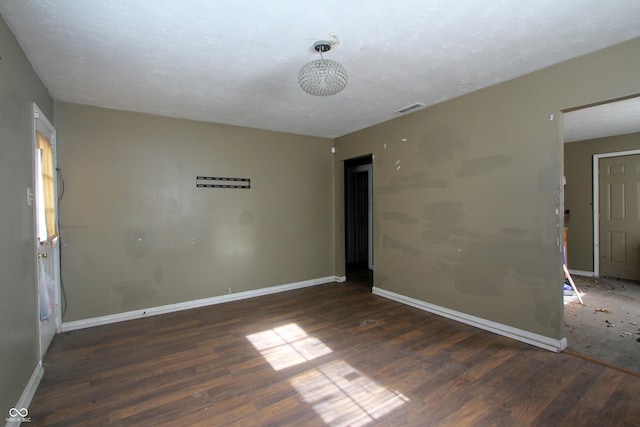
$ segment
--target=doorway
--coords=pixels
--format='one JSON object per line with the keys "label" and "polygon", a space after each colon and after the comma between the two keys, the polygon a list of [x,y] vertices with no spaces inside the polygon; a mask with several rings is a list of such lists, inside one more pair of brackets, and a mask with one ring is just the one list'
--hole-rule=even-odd
{"label": "doorway", "polygon": [[373,175],[372,154],[362,157],[346,160],[344,164],[345,223],[345,257],[347,281],[366,285],[370,290],[373,286],[373,271],[374,267],[373,246]]}
{"label": "doorway", "polygon": [[564,174],[566,178],[565,197],[565,225],[570,234],[567,239],[569,269],[586,305],[581,304],[572,296],[565,296],[564,323],[569,353],[627,371],[640,373],[640,331],[638,327],[640,322],[640,215],[640,100],[637,96],[572,110],[564,113]]}
{"label": "doorway", "polygon": [[35,225],[36,280],[38,303],[38,329],[39,341],[38,357],[41,362],[56,333],[60,332],[61,324],[60,293],[60,253],[58,227],[57,153],[54,127],[35,104],[33,104],[33,137],[34,179],[33,202]]}

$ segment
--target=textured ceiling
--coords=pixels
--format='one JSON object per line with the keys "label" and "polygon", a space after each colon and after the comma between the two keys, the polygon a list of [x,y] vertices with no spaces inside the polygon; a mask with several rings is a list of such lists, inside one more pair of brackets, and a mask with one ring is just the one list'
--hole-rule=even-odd
{"label": "textured ceiling", "polygon": [[599,105],[570,112],[564,114],[564,139],[565,143],[604,137],[640,132],[640,97],[635,97],[630,99]]}
{"label": "textured ceiling", "polygon": [[[199,120],[326,137],[340,136],[398,116],[394,111],[416,102],[430,105],[636,37],[640,36],[640,1],[636,0],[347,0],[306,1],[297,0],[1,0],[0,10],[45,85],[57,100]],[[310,46],[320,39],[332,41],[333,49],[324,56],[341,62],[349,72],[349,82],[343,93],[330,97],[314,97],[303,92],[296,83],[299,67],[318,56]]]}

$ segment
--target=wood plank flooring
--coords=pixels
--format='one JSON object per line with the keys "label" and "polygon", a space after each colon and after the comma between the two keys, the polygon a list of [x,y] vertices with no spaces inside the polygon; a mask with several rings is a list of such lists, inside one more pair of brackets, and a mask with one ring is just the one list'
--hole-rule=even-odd
{"label": "wood plank flooring", "polygon": [[350,282],[323,285],[219,305],[65,333],[56,337],[44,362],[45,374],[29,409],[33,426],[240,426],[329,425],[352,426],[376,425],[455,426],[640,426],[640,378],[566,354],[556,354],[409,307],[371,294],[367,288]]}

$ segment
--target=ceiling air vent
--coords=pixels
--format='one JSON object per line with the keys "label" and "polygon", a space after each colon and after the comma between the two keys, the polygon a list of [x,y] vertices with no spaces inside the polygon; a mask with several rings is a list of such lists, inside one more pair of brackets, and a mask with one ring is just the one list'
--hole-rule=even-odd
{"label": "ceiling air vent", "polygon": [[424,105],[426,104],[419,103],[415,103],[399,109],[394,112],[397,113],[402,114],[419,108],[426,106]]}

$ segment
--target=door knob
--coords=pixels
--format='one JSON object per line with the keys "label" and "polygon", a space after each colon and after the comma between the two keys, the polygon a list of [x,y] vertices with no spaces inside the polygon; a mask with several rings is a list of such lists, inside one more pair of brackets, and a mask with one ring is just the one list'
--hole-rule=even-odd
{"label": "door knob", "polygon": [[45,258],[45,260],[48,256],[48,254],[46,253],[41,253],[43,254],[38,254],[38,258]]}

